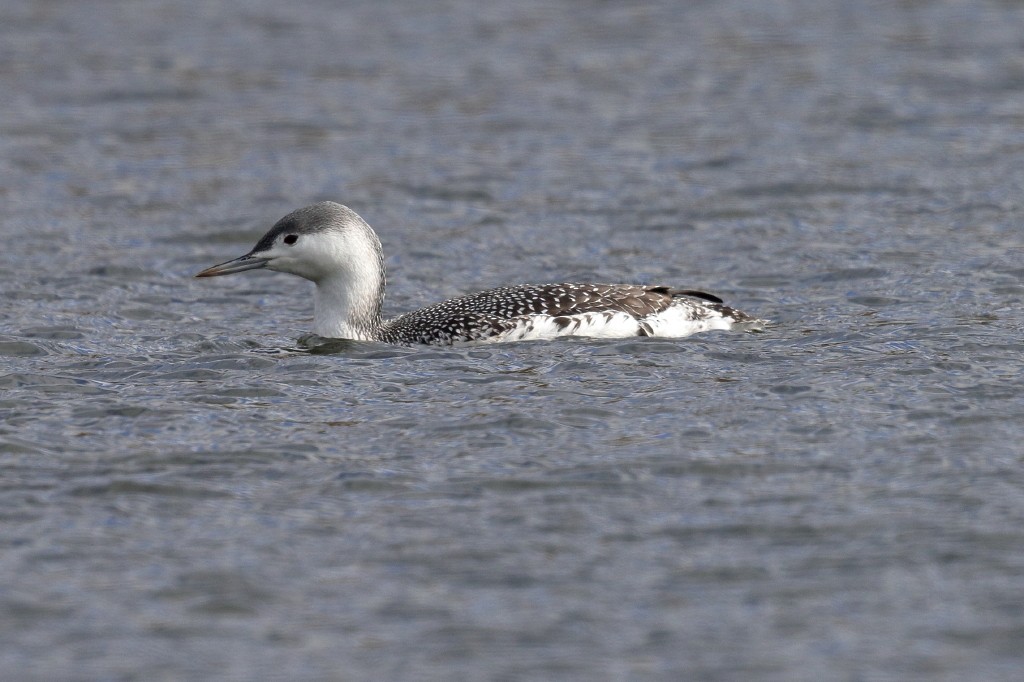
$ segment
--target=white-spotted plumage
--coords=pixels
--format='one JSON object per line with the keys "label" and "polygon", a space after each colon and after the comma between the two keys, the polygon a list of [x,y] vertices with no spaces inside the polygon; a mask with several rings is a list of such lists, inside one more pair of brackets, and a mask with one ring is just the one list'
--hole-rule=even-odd
{"label": "white-spotted plumage", "polygon": [[219,276],[264,267],[297,275],[315,283],[314,310],[314,332],[322,337],[377,341],[402,345],[419,344],[442,345],[501,342],[574,336],[621,338],[636,336],[681,337],[706,330],[756,327],[759,321],[724,304],[719,298],[702,292],[661,286],[568,283],[501,287],[441,302],[385,321],[381,316],[385,285],[385,268],[380,242],[373,230],[351,209],[333,202],[322,202],[292,212],[276,223],[246,255],[199,272],[197,277]]}

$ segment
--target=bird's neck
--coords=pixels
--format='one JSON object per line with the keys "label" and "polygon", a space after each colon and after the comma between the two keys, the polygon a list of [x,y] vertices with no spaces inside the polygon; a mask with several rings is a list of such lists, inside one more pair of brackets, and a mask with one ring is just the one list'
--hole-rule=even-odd
{"label": "bird's neck", "polygon": [[384,295],[385,274],[382,262],[363,263],[361,268],[330,276],[316,282],[314,301],[314,331],[317,335],[328,338],[341,338],[357,340],[373,340],[381,325],[381,312]]}

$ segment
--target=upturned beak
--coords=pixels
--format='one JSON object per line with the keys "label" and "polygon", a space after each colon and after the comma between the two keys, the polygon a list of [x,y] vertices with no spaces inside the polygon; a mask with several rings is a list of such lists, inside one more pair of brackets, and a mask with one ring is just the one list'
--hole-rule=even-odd
{"label": "upturned beak", "polygon": [[195,277],[211,277],[232,274],[249,270],[264,268],[272,260],[248,254],[238,258],[210,267],[196,274]]}

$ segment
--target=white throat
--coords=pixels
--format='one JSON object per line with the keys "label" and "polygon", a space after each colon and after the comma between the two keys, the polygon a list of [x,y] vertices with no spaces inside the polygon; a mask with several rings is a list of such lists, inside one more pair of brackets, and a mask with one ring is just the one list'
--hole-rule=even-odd
{"label": "white throat", "polygon": [[314,332],[322,337],[373,340],[380,329],[385,282],[385,272],[380,243],[375,234],[357,215],[353,214],[338,227],[300,235],[297,241],[277,243],[268,253],[273,259],[266,265],[269,269],[288,272],[312,281],[316,285],[314,299]]}
{"label": "white throat", "polygon": [[316,282],[314,298],[314,331],[317,335],[328,338],[341,338],[357,340],[372,340],[381,323],[381,310],[384,275],[382,268],[367,268],[371,271],[358,272],[348,271],[332,275]]}

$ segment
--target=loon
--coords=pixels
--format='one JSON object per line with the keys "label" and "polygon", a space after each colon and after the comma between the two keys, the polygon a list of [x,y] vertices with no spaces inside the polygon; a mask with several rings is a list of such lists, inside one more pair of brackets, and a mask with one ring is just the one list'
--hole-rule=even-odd
{"label": "loon", "polygon": [[760,320],[725,305],[719,297],[699,291],[647,285],[574,283],[507,286],[455,298],[387,320],[381,319],[385,288],[385,265],[379,237],[357,213],[340,203],[326,201],[295,210],[278,221],[247,254],[201,271],[195,277],[214,277],[262,268],[289,273],[314,282],[314,333],[322,337],[381,342],[400,345],[461,345],[576,336],[608,338],[648,337],[683,337],[701,331],[756,328]]}

